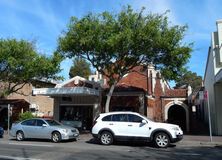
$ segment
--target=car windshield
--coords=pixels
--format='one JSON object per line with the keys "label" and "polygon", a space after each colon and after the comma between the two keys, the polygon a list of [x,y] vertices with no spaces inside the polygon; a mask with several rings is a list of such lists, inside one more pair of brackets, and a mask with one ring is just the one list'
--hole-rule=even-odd
{"label": "car windshield", "polygon": [[55,126],[62,125],[60,123],[54,120],[46,120],[47,123],[51,126]]}

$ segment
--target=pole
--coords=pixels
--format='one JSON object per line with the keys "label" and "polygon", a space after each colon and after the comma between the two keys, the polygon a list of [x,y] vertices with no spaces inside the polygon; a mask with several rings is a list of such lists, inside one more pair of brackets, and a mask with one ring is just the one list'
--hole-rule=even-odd
{"label": "pole", "polygon": [[9,139],[9,135],[10,123],[10,104],[8,104],[8,131],[7,129],[8,133],[8,137]]}
{"label": "pole", "polygon": [[210,141],[211,143],[212,141],[212,132],[211,119],[211,114],[210,109],[209,98],[208,91],[205,91],[206,96],[205,94],[206,98],[208,107],[208,115],[209,127]]}

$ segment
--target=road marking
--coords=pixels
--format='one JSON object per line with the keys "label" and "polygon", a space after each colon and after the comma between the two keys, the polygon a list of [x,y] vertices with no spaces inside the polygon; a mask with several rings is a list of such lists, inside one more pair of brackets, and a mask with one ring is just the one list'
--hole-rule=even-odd
{"label": "road marking", "polygon": [[40,159],[26,158],[20,157],[8,156],[0,155],[0,158],[8,159],[15,160],[40,160]]}
{"label": "road marking", "polygon": [[35,144],[21,143],[9,143],[7,144],[14,145],[18,145],[31,146],[44,147],[54,147],[54,145],[49,145]]}
{"label": "road marking", "polygon": [[186,155],[191,156],[201,156],[201,154],[195,153],[173,153],[176,155],[181,155],[188,156]]}

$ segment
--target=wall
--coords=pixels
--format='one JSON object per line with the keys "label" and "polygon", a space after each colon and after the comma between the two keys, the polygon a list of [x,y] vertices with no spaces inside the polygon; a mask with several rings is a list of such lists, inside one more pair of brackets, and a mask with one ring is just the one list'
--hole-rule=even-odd
{"label": "wall", "polygon": [[[165,97],[171,97],[171,99],[176,98],[181,98],[181,97],[185,99],[187,98],[187,89],[170,89],[169,86],[166,81],[164,81],[159,71],[156,71],[154,67],[150,66],[143,68],[142,66],[138,66],[133,69],[133,71],[124,76],[120,82],[119,81],[118,86],[128,86],[128,88],[133,87],[141,88],[144,92],[145,100],[145,105],[147,105],[147,117],[155,121],[160,121],[160,122],[164,121],[164,108],[166,101],[162,98]],[[122,104],[121,98],[120,97],[120,104]]]}
{"label": "wall", "polygon": [[29,103],[32,104],[37,104],[35,105],[39,106],[39,111],[40,115],[47,115],[52,116],[53,114],[53,108],[54,102],[53,98],[51,98],[47,96],[42,96],[38,95],[36,96],[32,96],[32,91],[33,87],[34,86],[27,84],[19,91],[25,95],[14,93],[8,96],[8,99],[23,99]]}
{"label": "wall", "polygon": [[[221,115],[222,112],[221,107],[221,97],[222,88],[220,82],[216,82],[215,78],[222,68],[222,51],[221,47],[222,41],[222,21],[220,20],[221,21],[217,21],[217,31],[212,33],[211,38],[211,46],[209,49],[208,53],[208,57],[205,71],[204,82],[205,90],[208,90],[210,114],[211,116],[212,132],[213,134],[218,135],[218,134],[222,135],[222,131],[221,124],[218,122],[221,122],[222,120],[219,115]],[[209,114],[207,102],[205,102],[204,109],[205,113],[204,114],[204,121],[209,124],[208,119],[208,112]]]}
{"label": "wall", "polygon": [[221,125],[222,119],[222,115],[221,117],[222,109],[222,97],[221,99],[222,93],[222,82],[218,83],[217,82],[214,86],[215,90],[215,111],[216,111],[213,115],[212,119],[214,119],[213,128],[213,133],[217,135],[222,135],[222,123]]}

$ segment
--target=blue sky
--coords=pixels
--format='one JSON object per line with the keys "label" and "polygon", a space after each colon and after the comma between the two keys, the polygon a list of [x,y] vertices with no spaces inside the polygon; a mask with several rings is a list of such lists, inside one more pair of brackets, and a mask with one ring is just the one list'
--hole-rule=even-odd
{"label": "blue sky", "polygon": [[[58,36],[65,30],[71,16],[75,16],[80,18],[90,12],[99,13],[106,11],[117,12],[121,10],[122,6],[129,4],[138,12],[142,6],[146,7],[146,12],[163,13],[167,10],[171,10],[168,14],[169,18],[173,25],[188,25],[189,28],[186,34],[185,43],[194,42],[194,46],[191,59],[187,65],[191,71],[195,72],[199,75],[204,76],[205,67],[208,53],[208,48],[210,44],[211,32],[216,31],[216,20],[222,19],[221,8],[222,8],[222,4],[221,0],[77,0],[4,0],[0,0],[0,38],[12,38],[25,39],[31,41],[36,41],[38,51],[47,54],[51,54],[56,49]],[[61,74],[68,80],[68,74],[71,64],[71,60],[66,60],[61,64],[62,70]]]}

